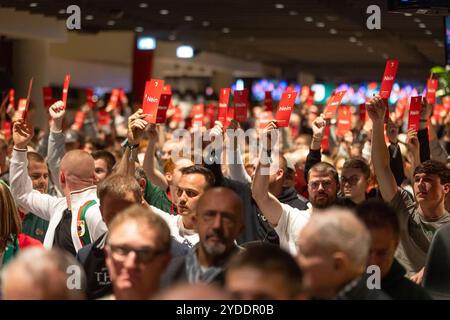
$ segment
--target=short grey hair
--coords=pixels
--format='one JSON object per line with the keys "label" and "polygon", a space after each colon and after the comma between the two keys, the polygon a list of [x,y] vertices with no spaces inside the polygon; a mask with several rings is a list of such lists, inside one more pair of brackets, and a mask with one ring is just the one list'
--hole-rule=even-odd
{"label": "short grey hair", "polygon": [[[51,295],[47,297],[42,297],[45,299],[78,300],[85,298],[86,282],[86,277],[83,268],[72,255],[67,252],[57,249],[48,250],[41,248],[29,248],[22,251],[7,265],[3,269],[1,273],[1,281],[2,297],[4,294],[4,287],[10,273],[21,269],[26,271],[26,275],[33,283],[36,287]],[[69,276],[71,276],[71,272],[75,267],[78,270],[80,275],[78,288],[69,288]],[[64,275],[64,284],[60,283],[57,286],[48,279],[55,279],[55,270]]]}
{"label": "short grey hair", "polygon": [[356,215],[348,209],[333,207],[330,208],[313,214],[309,222],[309,227],[313,229],[314,233],[313,240],[319,249],[330,253],[338,251],[344,252],[355,265],[365,267],[366,265],[371,243],[371,239],[369,231]]}

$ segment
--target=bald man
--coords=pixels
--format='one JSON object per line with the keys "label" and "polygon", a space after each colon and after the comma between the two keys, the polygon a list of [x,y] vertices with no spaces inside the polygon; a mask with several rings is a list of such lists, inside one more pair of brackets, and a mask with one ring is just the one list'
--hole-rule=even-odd
{"label": "bald man", "polygon": [[298,250],[297,259],[303,274],[303,282],[305,291],[313,298],[320,299],[359,300],[390,299],[385,293],[378,289],[369,289],[368,283],[373,284],[371,281],[367,281],[366,264],[370,246],[370,236],[369,232],[362,222],[349,210],[333,207],[313,215],[307,224],[301,231],[298,238]]}
{"label": "bald man", "polygon": [[198,201],[195,215],[193,219],[195,227],[199,235],[199,243],[190,250],[187,255],[173,259],[167,271],[163,277],[163,285],[168,285],[179,282],[188,282],[192,284],[199,283],[215,283],[221,285],[224,283],[224,270],[229,259],[238,249],[235,242],[237,238],[244,228],[243,215],[243,204],[241,198],[233,190],[222,187],[217,187],[206,190]]}
{"label": "bald man", "polygon": [[65,197],[54,197],[46,194],[42,194],[32,189],[32,182],[27,173],[27,146],[32,137],[32,131],[26,122],[20,120],[14,123],[13,136],[14,148],[10,165],[11,191],[18,205],[27,212],[31,212],[49,222],[48,230],[43,243],[46,248],[58,247],[74,255],[84,246],[96,240],[107,231],[100,212],[95,183],[94,160],[87,152],[80,150],[73,150],[66,153],[61,162],[59,177],[59,183]]}

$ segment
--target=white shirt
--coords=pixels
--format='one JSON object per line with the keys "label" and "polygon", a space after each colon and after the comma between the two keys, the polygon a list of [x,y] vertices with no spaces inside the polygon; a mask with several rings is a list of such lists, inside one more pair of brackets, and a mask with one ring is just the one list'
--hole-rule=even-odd
{"label": "white shirt", "polygon": [[279,237],[280,241],[280,247],[288,251],[293,255],[297,255],[297,245],[296,245],[299,233],[307,223],[309,220],[312,208],[308,208],[307,210],[301,210],[292,207],[286,204],[281,204],[283,209],[281,216],[276,227],[274,228]]}
{"label": "white shirt", "polygon": [[165,220],[169,227],[171,235],[177,242],[187,245],[191,247],[195,246],[199,241],[199,237],[198,233],[194,230],[185,228],[182,219],[182,215],[172,215],[157,208],[152,206],[150,206],[153,211]]}

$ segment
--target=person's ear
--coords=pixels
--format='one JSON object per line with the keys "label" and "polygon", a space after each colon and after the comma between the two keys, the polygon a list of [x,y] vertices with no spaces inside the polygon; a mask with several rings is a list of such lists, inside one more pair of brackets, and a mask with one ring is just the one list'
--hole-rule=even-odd
{"label": "person's ear", "polygon": [[66,180],[65,182],[65,176],[63,171],[60,172],[59,180],[60,178],[60,183],[61,185],[65,184]]}
{"label": "person's ear", "polygon": [[342,252],[336,252],[332,255],[333,263],[333,268],[336,272],[337,271],[345,270],[347,265],[348,265],[348,257]]}
{"label": "person's ear", "polygon": [[171,183],[172,179],[173,178],[172,173],[168,172],[164,174],[166,175],[165,176],[168,182]]}
{"label": "person's ear", "polygon": [[450,189],[450,183],[445,183],[443,186],[444,193],[447,194],[449,193]]}

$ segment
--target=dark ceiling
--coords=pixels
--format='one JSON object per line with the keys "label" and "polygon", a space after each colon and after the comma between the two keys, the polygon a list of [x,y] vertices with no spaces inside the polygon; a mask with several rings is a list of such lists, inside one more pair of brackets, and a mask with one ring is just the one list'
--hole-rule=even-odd
{"label": "dark ceiling", "polygon": [[[192,0],[175,1],[171,0],[85,1],[66,0],[60,1],[0,0],[0,5],[28,11],[32,13],[66,19],[68,15],[63,9],[72,4],[77,4],[81,7],[82,21],[81,32],[94,32],[110,30],[136,30],[163,40],[174,40],[193,45],[198,49],[222,53],[229,56],[252,61],[260,61],[273,66],[282,67],[284,77],[295,77],[298,71],[312,72],[324,80],[375,80],[381,77],[386,59],[400,59],[398,79],[425,79],[430,67],[444,64],[444,25],[442,16],[408,15],[388,12],[386,1],[368,0],[270,0],[226,0]],[[381,7],[381,30],[368,30],[366,26],[367,15],[366,8],[374,3]]]}

